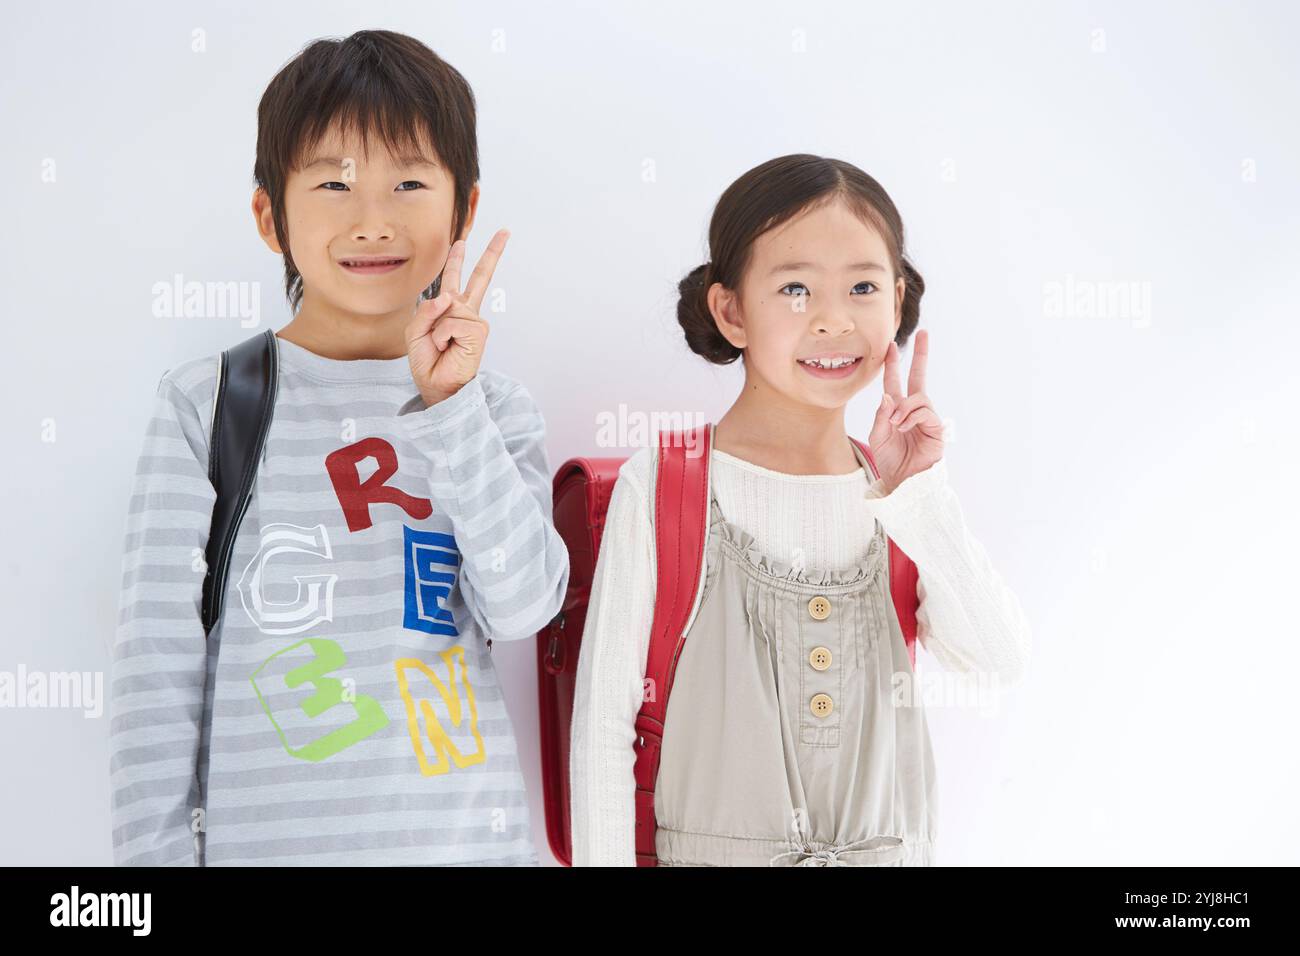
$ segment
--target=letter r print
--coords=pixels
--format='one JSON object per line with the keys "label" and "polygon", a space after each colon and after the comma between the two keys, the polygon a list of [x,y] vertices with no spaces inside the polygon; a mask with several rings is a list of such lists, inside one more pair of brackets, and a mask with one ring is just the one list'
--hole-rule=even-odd
{"label": "letter r print", "polygon": [[[395,504],[416,520],[428,518],[432,513],[432,505],[429,499],[415,497],[385,483],[398,469],[397,454],[390,443],[378,437],[369,437],[330,453],[325,460],[326,467],[351,533],[371,527],[370,504]],[[367,458],[374,458],[378,466],[375,472],[363,482],[359,479],[358,463]]]}

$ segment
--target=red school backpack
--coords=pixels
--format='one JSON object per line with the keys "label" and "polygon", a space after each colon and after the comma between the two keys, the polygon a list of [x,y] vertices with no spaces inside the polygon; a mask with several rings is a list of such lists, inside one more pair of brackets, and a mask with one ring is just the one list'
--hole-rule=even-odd
{"label": "red school backpack", "polygon": [[[656,866],[654,798],[663,726],[677,660],[701,598],[704,578],[709,496],[708,473],[713,425],[707,424],[692,430],[660,432],[655,502],[657,593],[645,675],[659,691],[643,703],[636,722],[636,849],[638,866]],[[553,523],[569,550],[570,573],[565,600],[559,613],[537,636],[543,789],[548,841],[553,854],[566,866],[572,865],[569,762],[570,729],[579,650],[608,506],[623,458],[572,458],[560,466],[553,483]],[[913,667],[917,626],[917,567],[890,539],[888,553],[892,597]],[[874,458],[865,443],[852,439],[868,460],[873,474],[877,474]]]}

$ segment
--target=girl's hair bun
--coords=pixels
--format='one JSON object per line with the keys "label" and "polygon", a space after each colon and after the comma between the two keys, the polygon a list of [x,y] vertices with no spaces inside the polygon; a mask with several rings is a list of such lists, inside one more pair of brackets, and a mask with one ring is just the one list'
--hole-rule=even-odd
{"label": "girl's hair bun", "polygon": [[900,257],[901,273],[905,281],[904,299],[901,308],[901,321],[894,340],[899,347],[904,346],[919,324],[920,314],[920,300],[925,290],[925,281],[908,256],[904,255]]}
{"label": "girl's hair bun", "polygon": [[720,332],[708,306],[707,299],[708,289],[714,280],[711,275],[711,262],[706,262],[692,269],[678,284],[677,318],[685,334],[687,344],[693,352],[714,363],[725,365],[733,362],[742,355],[742,350],[731,344]]}

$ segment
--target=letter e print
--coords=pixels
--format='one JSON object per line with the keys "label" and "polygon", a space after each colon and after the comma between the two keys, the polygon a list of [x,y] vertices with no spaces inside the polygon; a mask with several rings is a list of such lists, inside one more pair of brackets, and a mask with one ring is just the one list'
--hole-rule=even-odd
{"label": "letter e print", "polygon": [[448,604],[461,559],[453,536],[439,532],[415,530],[404,525],[405,597],[404,626],[409,629],[445,636],[460,636]]}

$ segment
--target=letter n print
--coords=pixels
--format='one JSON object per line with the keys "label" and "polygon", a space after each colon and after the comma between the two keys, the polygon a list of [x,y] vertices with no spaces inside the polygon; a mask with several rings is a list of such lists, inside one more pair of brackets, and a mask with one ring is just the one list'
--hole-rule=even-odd
{"label": "letter n print", "polygon": [[[399,689],[407,714],[410,737],[422,774],[428,776],[449,773],[452,763],[459,769],[486,761],[484,742],[477,726],[476,702],[465,668],[463,647],[455,646],[440,655],[446,667],[447,680],[443,681],[433,668],[416,658],[404,658],[395,662]],[[461,747],[448,728],[455,728]]]}

